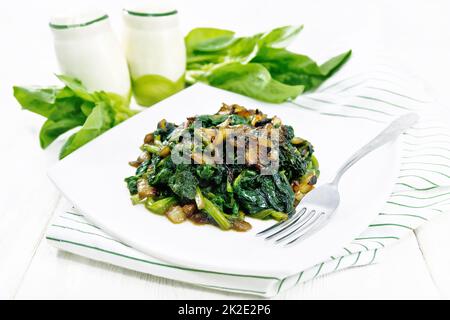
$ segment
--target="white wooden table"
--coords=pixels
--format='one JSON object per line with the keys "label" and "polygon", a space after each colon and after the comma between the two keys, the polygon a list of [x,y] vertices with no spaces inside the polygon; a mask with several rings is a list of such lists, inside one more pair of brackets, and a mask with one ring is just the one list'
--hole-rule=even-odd
{"label": "white wooden table", "polygon": [[[242,296],[209,290],[123,269],[56,250],[47,244],[44,237],[45,231],[55,209],[61,201],[60,194],[46,177],[46,168],[56,161],[57,145],[45,152],[40,149],[38,142],[38,132],[43,119],[22,110],[12,97],[12,84],[55,84],[53,73],[57,71],[50,34],[47,24],[49,13],[57,6],[69,8],[83,1],[29,0],[0,1],[0,24],[2,48],[0,54],[0,299],[39,298],[139,298],[151,299],[246,298]],[[367,54],[374,50],[396,55],[427,80],[436,97],[443,103],[448,96],[448,85],[450,46],[450,3],[446,1],[313,1],[284,0],[270,1],[223,1],[179,1],[184,32],[195,26],[217,26],[249,33],[287,24],[305,24],[305,29],[295,47],[320,59],[329,56],[328,47],[333,46],[357,49],[353,54]],[[450,216],[442,216],[416,230],[388,251],[386,258],[377,265],[349,270],[316,279],[279,295],[278,299],[348,298],[450,298]],[[120,11],[123,1],[95,1],[111,14],[116,29],[120,29]]]}

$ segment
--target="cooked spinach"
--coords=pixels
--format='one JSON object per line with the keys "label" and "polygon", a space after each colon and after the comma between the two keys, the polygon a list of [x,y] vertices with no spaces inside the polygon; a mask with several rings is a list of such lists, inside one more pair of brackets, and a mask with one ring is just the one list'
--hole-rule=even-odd
{"label": "cooked spinach", "polygon": [[136,176],[140,176],[147,172],[148,168],[151,163],[151,160],[145,160],[147,161],[143,161],[139,166],[136,171]]}
{"label": "cooked spinach", "polygon": [[196,117],[196,120],[201,123],[201,126],[207,128],[214,126],[216,126],[221,123],[225,121],[228,117],[228,115],[223,115],[218,114],[214,115],[201,115]]}
{"label": "cooked spinach", "polygon": [[154,136],[159,136],[161,140],[166,140],[169,135],[173,132],[176,126],[175,125],[175,124],[169,122],[169,123],[164,120],[164,121],[159,121],[157,130],[154,131]]}
{"label": "cooked spinach", "polygon": [[180,199],[185,200],[194,200],[196,192],[196,189],[198,185],[198,180],[196,176],[193,171],[193,167],[185,165],[178,165],[175,174],[168,179],[168,184],[171,189]]}
{"label": "cooked spinach", "polygon": [[137,185],[138,177],[139,176],[131,176],[127,178],[125,178],[125,181],[127,184],[128,189],[131,195],[134,195],[138,193]]}
{"label": "cooked spinach", "polygon": [[174,175],[176,168],[171,159],[171,157],[167,157],[162,159],[158,156],[152,157],[152,163],[149,169],[148,176],[148,181],[150,185],[161,186],[167,186],[170,178]]}
{"label": "cooked spinach", "polygon": [[[244,219],[247,215],[254,218],[284,220],[292,213],[297,203],[317,182],[318,164],[313,154],[313,146],[307,141],[295,136],[293,127],[283,125],[277,117],[270,118],[258,110],[249,110],[237,105],[228,106],[225,103],[217,114],[192,117],[180,126],[161,121],[156,130],[147,135],[141,148],[145,154],[144,158],[132,163],[137,167],[136,175],[125,180],[132,195],[139,193],[141,200],[133,198],[135,204],[145,200],[147,209],[160,214],[165,212],[172,221],[180,222],[186,217],[200,223],[212,223],[225,230],[232,229],[244,231],[251,227]],[[208,155],[202,155],[199,163],[175,163],[171,156],[163,150],[172,150],[179,144],[186,143],[182,140],[173,140],[167,133],[182,128],[191,128],[185,131],[192,137],[201,136],[202,146],[192,150],[192,156],[212,147],[215,155],[221,147],[215,144],[217,138],[224,129],[250,133],[250,138],[258,137],[262,130],[281,129],[278,153],[280,165],[268,174],[262,174],[262,163],[235,163],[227,163],[225,154],[217,153],[224,158],[220,163],[212,162]],[[230,140],[221,136],[225,144],[235,144],[234,138]],[[193,129],[192,123],[201,121],[203,127]],[[246,149],[246,157],[251,153],[250,149]],[[232,161],[237,160],[237,156],[233,155]]]}
{"label": "cooked spinach", "polygon": [[244,210],[250,214],[255,214],[266,209],[273,209],[290,214],[293,209],[294,199],[294,194],[288,181],[285,175],[281,172],[274,173],[273,175],[259,175],[257,172],[249,170],[245,170],[236,179],[233,186],[237,199]]}

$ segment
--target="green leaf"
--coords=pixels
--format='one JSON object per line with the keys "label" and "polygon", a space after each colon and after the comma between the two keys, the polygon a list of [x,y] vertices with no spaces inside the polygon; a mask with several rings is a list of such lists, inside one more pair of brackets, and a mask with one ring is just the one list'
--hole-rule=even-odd
{"label": "green leaf", "polygon": [[80,80],[64,75],[56,75],[58,78],[60,80],[69,88],[79,97],[87,101],[95,102],[96,100],[92,94],[88,92],[86,88],[83,85]]}
{"label": "green leaf", "polygon": [[350,50],[346,52],[332,58],[327,61],[320,66],[320,69],[322,73],[323,74],[328,77],[329,77],[333,74],[350,58],[352,51]]}
{"label": "green leaf", "polygon": [[170,96],[184,88],[184,76],[175,82],[160,75],[146,75],[132,81],[134,95],[136,100],[139,105],[144,106],[150,106]]}
{"label": "green leaf", "polygon": [[84,101],[80,107],[82,112],[86,117],[89,116],[96,104],[89,101]]}
{"label": "green leaf", "polygon": [[[186,38],[187,48],[187,70],[199,70],[204,73],[208,72],[213,68],[227,63],[234,62],[248,63],[257,53],[259,49],[259,44],[262,34],[246,37],[235,38],[233,32],[227,30],[215,29],[207,29],[202,28],[191,31]],[[198,39],[203,39],[203,42],[194,44],[193,38],[199,41]]]}
{"label": "green leaf", "polygon": [[216,126],[221,123],[225,121],[229,116],[230,115],[213,114],[215,115],[201,115],[196,117],[196,120],[202,123],[202,127],[208,128],[214,126]]}
{"label": "green leaf", "polygon": [[98,92],[89,93],[79,80],[63,75],[59,75],[58,77],[66,86],[62,88],[52,87],[45,88],[41,87],[14,87],[14,96],[23,108],[48,118],[40,130],[40,144],[42,148],[46,148],[62,134],[74,128],[82,126],[81,130],[74,134],[67,140],[60,153],[61,158],[67,155],[105,131],[137,113],[129,108],[129,98],[124,97],[114,93]]}
{"label": "green leaf", "polygon": [[[125,119],[137,113],[129,109],[131,94],[127,97],[114,93],[101,91],[89,92],[83,84],[77,79],[64,75],[57,75],[58,78],[66,85],[65,90],[71,90],[72,94],[80,98],[86,102],[90,102],[94,103],[102,101],[108,103],[111,107],[117,114],[121,113],[125,114]],[[89,109],[92,109],[92,105],[88,105],[83,107],[84,111],[83,112],[87,115],[89,115]],[[122,118],[121,116],[118,118]]]}
{"label": "green leaf", "polygon": [[203,198],[204,204],[205,206],[203,210],[211,217],[212,217],[221,229],[226,230],[230,229],[231,228],[231,224],[230,222],[221,210],[212,202],[205,197]]}
{"label": "green leaf", "polygon": [[62,91],[60,88],[52,87],[47,88],[37,87],[25,87],[13,86],[14,96],[23,108],[30,111],[43,116],[48,117],[54,109],[54,105],[57,95]]}
{"label": "green leaf", "polygon": [[198,185],[198,181],[194,174],[189,170],[189,166],[178,165],[175,173],[169,180],[168,184],[171,190],[178,196],[182,199],[194,200],[196,193],[196,189]]}
{"label": "green leaf", "polygon": [[262,36],[261,41],[261,46],[280,47],[286,47],[300,32],[303,28],[303,24],[299,26],[287,26],[276,28],[268,32]]}
{"label": "green leaf", "polygon": [[245,64],[255,57],[259,49],[259,44],[260,38],[259,34],[251,37],[244,37],[240,38],[231,46],[227,49],[226,54],[224,60],[229,61],[240,62]]}
{"label": "green leaf", "polygon": [[66,86],[59,90],[59,91],[56,96],[56,99],[62,99],[66,98],[77,97],[73,90]]}
{"label": "green leaf", "polygon": [[128,189],[130,193],[130,195],[135,195],[138,193],[137,182],[139,178],[140,177],[135,176],[131,176],[124,179],[127,184]]}
{"label": "green leaf", "polygon": [[84,103],[81,99],[75,96],[56,100],[54,110],[49,114],[48,119],[44,124],[40,132],[40,144],[42,148],[46,148],[51,143],[62,134],[75,127],[82,126],[86,119],[86,115],[82,111],[81,107]]}
{"label": "green leaf", "polygon": [[195,51],[204,52],[211,52],[223,50],[234,43],[235,39],[232,35],[225,35],[223,36],[211,39],[197,45],[195,49]]}
{"label": "green leaf", "polygon": [[[109,105],[114,114],[114,126],[120,123],[134,115],[138,113],[138,111],[129,109],[129,105],[131,96],[127,99],[121,95],[113,93],[107,93],[102,91],[100,92],[94,92],[95,98],[98,101],[102,101]],[[87,111],[89,110],[84,110]]]}
{"label": "green leaf", "polygon": [[145,206],[148,210],[152,212],[157,214],[162,215],[168,211],[172,206],[176,205],[177,201],[175,197],[168,197],[159,200],[153,203],[146,203]]}
{"label": "green leaf", "polygon": [[95,138],[103,133],[112,127],[114,123],[113,116],[111,111],[108,105],[104,102],[99,102],[92,111],[90,115],[87,117],[86,121],[80,130],[74,134],[67,140],[62,149],[60,153],[60,159],[61,159]]}
{"label": "green leaf", "polygon": [[47,148],[52,142],[62,134],[74,128],[82,125],[84,121],[79,121],[79,119],[63,119],[56,122],[51,120],[47,120],[41,128],[39,138],[40,140],[40,144],[43,149]]}
{"label": "green leaf", "polygon": [[214,70],[211,75],[207,79],[210,85],[252,97],[264,101],[276,103],[280,103],[289,99],[294,98],[303,92],[303,86],[299,85],[292,86],[284,84],[272,79],[271,75],[266,68],[259,64],[252,63],[245,65],[237,63],[232,63]]}
{"label": "green leaf", "polygon": [[301,85],[305,86],[305,91],[314,89],[327,79],[334,73],[347,61],[351,54],[351,50],[333,58],[326,62],[322,66],[318,66],[316,62],[307,56],[290,52],[284,49],[279,49],[266,47],[261,49],[256,57],[251,61],[254,63],[260,63],[268,69],[273,78],[287,85]]}
{"label": "green leaf", "polygon": [[76,97],[69,98],[59,99],[55,102],[55,107],[53,111],[49,114],[48,119],[55,121],[59,121],[68,118],[79,118],[84,121],[86,118],[81,109],[81,105],[84,104],[82,100]]}
{"label": "green leaf", "polygon": [[[331,59],[319,66],[316,62],[307,56],[295,53],[282,49],[286,46],[299,34],[303,27],[304,26],[285,26],[273,29],[265,33],[259,33],[249,37],[236,37],[233,31],[210,28],[201,28],[193,29],[186,37],[187,56],[186,83],[191,84],[198,82],[205,82],[218,87],[243,94],[260,100],[278,103],[296,97],[304,91],[315,89],[336,72],[350,57],[351,51],[346,52]],[[250,63],[254,66],[247,67]]]}
{"label": "green leaf", "polygon": [[252,215],[259,213],[261,214],[256,217],[263,218],[261,211],[268,209],[273,209],[280,212],[290,213],[293,209],[294,198],[294,194],[286,177],[280,172],[276,172],[272,175],[259,175],[257,172],[249,170],[244,170],[235,180],[233,184],[234,191],[239,203],[245,211]]}
{"label": "green leaf", "polygon": [[185,39],[186,48],[188,53],[189,54],[195,51],[206,52],[216,51],[221,50],[227,47],[233,43],[234,39],[234,32],[227,30],[212,28],[195,28],[189,32]]}
{"label": "green leaf", "polygon": [[187,70],[193,70],[202,68],[205,65],[211,63],[219,63],[223,61],[225,54],[222,52],[215,53],[209,54],[199,54],[191,55],[187,56]]}

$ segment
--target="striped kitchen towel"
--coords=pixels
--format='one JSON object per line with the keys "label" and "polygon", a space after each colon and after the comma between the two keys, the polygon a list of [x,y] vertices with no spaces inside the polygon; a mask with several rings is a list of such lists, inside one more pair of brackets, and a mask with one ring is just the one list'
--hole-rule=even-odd
{"label": "striped kitchen towel", "polygon": [[358,66],[358,62],[353,59],[348,65],[314,93],[302,95],[295,101],[287,102],[332,117],[358,118],[363,123],[369,121],[387,123],[400,114],[410,111],[420,113],[421,121],[405,133],[402,142],[400,173],[394,186],[392,194],[382,210],[365,231],[346,246],[331,256],[328,260],[286,278],[274,276],[267,277],[245,274],[235,274],[196,269],[170,264],[142,253],[113,238],[94,225],[90,224],[80,213],[67,202],[61,204],[47,232],[47,238],[51,244],[57,248],[97,260],[134,270],[210,288],[269,297],[300,283],[328,273],[352,267],[371,264],[377,261],[384,248],[394,243],[428,220],[439,214],[450,211],[450,126],[447,111],[429,100],[420,81],[406,71],[386,63],[384,59],[378,59],[367,67],[367,63]]}

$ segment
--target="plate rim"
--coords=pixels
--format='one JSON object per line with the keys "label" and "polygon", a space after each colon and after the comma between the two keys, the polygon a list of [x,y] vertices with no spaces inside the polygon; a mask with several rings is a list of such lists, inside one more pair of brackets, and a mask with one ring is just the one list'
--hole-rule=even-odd
{"label": "plate rim", "polygon": [[[279,280],[284,277],[288,277],[301,271],[294,267],[286,268],[271,272],[268,271],[262,272],[252,269],[252,274],[244,274],[237,268],[232,268],[228,267],[222,268],[216,265],[209,265],[202,263],[193,263],[193,261],[188,262],[183,260],[170,257],[157,253],[149,252],[148,248],[144,248],[139,244],[113,231],[100,220],[96,219],[95,215],[92,215],[81,207],[77,206],[64,190],[58,186],[58,179],[53,176],[54,171],[61,165],[60,161],[52,166],[47,172],[48,177],[61,193],[67,199],[78,209],[83,213],[87,220],[100,227],[106,233],[126,243],[135,249],[153,258],[164,261],[177,267],[181,267],[193,271],[197,271],[247,277],[266,278],[275,280]],[[392,175],[388,178],[391,180],[390,185],[393,186],[400,169],[400,156],[399,156],[402,137],[401,134],[398,138],[392,141],[395,154],[394,160],[391,166],[392,170]],[[386,189],[380,197],[384,199],[382,204],[380,201],[380,207],[386,203],[392,190],[392,187]],[[323,115],[314,112],[317,116],[332,117],[327,115]],[[211,87],[201,84],[195,86],[207,87],[211,90]],[[111,129],[113,130],[121,125],[119,125]],[[372,217],[377,217],[374,212]],[[249,268],[243,273],[248,273]],[[227,93],[236,94],[231,92],[226,91]],[[212,88],[223,91],[222,89]],[[353,240],[354,236],[349,241]],[[278,276],[273,276],[275,274]]]}

